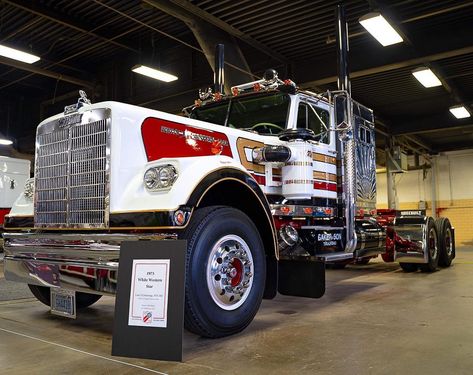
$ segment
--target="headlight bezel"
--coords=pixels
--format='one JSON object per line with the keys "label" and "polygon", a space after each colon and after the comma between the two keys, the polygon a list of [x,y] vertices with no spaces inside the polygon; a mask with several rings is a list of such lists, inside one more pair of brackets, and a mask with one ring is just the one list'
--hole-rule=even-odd
{"label": "headlight bezel", "polygon": [[146,190],[151,191],[162,191],[171,189],[178,177],[178,171],[175,165],[169,164],[154,166],[147,169],[143,176],[143,182]]}

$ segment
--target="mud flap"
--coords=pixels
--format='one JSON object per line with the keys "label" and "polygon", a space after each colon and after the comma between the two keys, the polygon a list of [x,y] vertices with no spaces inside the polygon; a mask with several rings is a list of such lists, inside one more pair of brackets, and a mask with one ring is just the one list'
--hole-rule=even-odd
{"label": "mud flap", "polygon": [[308,260],[305,256],[300,258],[279,259],[279,269],[278,290],[280,294],[302,297],[315,298],[319,298],[323,296],[325,292],[325,264],[323,260],[313,259]]}

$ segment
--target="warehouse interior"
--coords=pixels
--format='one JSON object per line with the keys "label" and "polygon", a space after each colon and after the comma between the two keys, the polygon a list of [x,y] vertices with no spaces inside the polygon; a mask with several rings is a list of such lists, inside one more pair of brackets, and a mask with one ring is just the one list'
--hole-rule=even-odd
{"label": "warehouse interior", "polygon": [[[369,259],[369,263],[327,268],[325,296],[317,300],[279,294],[273,299],[264,299],[252,323],[242,333],[212,340],[185,331],[183,341],[183,363],[111,356],[115,298],[106,296],[71,320],[49,314],[48,309],[35,299],[26,285],[4,279],[3,255],[0,251],[0,365],[4,374],[114,373],[203,374],[229,373],[326,374],[471,373],[473,361],[469,348],[473,338],[471,276],[473,261],[473,38],[473,2],[468,0],[415,1],[409,0],[344,0],[348,29],[351,94],[354,99],[373,110],[375,118],[376,190],[377,209],[422,210],[434,218],[448,217],[455,230],[456,257],[451,267],[432,272],[403,272],[397,263],[384,263],[381,257]],[[269,67],[276,70],[282,80],[290,79],[301,89],[317,93],[337,90],[337,69],[336,8],[340,1],[289,0],[0,0],[0,46],[7,46],[39,57],[31,64],[0,55],[0,167],[5,157],[31,161],[29,176],[33,178],[37,125],[48,117],[63,113],[65,106],[77,103],[81,89],[92,102],[113,101],[178,115],[199,98],[199,90],[214,83],[215,44],[225,44],[225,93],[230,94],[232,86],[261,79]],[[377,12],[394,27],[402,41],[385,47],[360,23],[364,16]],[[151,66],[178,78],[170,82],[158,81],[132,71],[138,66]],[[427,88],[413,73],[426,70],[437,80]]]}

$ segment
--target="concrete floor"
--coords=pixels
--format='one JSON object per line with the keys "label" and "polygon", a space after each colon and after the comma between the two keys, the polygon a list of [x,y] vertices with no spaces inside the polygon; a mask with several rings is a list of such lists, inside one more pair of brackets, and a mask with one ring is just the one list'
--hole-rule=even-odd
{"label": "concrete floor", "polygon": [[136,374],[155,373],[178,374],[420,374],[472,374],[473,367],[473,247],[457,250],[457,259],[452,267],[432,274],[419,273],[405,274],[394,264],[384,264],[379,259],[366,266],[351,266],[344,270],[327,270],[327,293],[322,299],[314,300],[283,296],[264,302],[253,323],[242,333],[229,338],[217,340],[203,339],[187,333],[184,338],[185,363],[177,363],[114,357],[110,356],[114,302],[113,298],[104,298],[92,307],[82,312],[75,322],[50,315],[46,307],[32,298],[25,298],[25,287],[4,282],[0,265],[0,291],[16,287],[16,296],[0,302],[0,374]]}

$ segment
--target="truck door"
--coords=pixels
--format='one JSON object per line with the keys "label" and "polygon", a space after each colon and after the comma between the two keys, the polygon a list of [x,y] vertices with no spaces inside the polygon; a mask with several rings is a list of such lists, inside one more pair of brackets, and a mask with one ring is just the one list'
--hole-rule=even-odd
{"label": "truck door", "polygon": [[316,141],[312,143],[313,163],[314,197],[327,199],[330,206],[336,207],[337,189],[336,141],[334,132],[329,131],[333,128],[332,121],[332,109],[327,103],[301,99],[298,105],[297,124],[297,128],[306,128],[312,130],[316,135]]}

